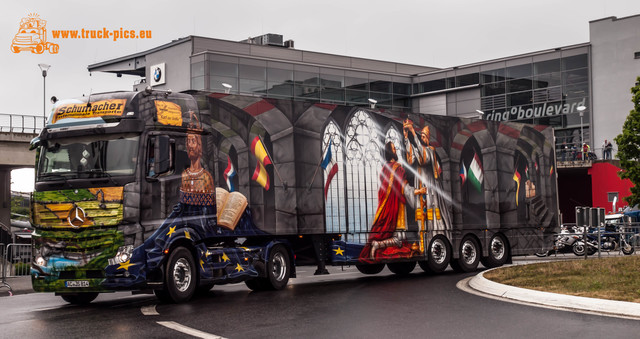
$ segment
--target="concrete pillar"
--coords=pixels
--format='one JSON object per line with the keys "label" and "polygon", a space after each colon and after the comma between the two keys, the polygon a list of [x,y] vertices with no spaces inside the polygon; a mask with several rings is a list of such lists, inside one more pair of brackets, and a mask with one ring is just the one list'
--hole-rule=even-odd
{"label": "concrete pillar", "polygon": [[11,190],[10,184],[11,174],[11,168],[0,168],[0,222],[3,226],[0,226],[0,243],[6,243],[10,242],[11,220]]}

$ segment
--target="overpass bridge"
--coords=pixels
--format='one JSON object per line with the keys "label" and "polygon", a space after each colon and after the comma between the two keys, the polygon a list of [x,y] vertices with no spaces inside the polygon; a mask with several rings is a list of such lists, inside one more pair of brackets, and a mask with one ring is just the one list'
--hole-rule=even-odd
{"label": "overpass bridge", "polygon": [[[11,213],[11,170],[21,168],[33,168],[35,160],[35,152],[29,151],[29,145],[31,140],[39,134],[45,123],[45,118],[42,116],[32,116],[12,114],[4,114],[0,113],[0,225],[10,225],[11,221],[10,217]],[[0,236],[0,242],[7,243],[6,234],[5,237]]]}

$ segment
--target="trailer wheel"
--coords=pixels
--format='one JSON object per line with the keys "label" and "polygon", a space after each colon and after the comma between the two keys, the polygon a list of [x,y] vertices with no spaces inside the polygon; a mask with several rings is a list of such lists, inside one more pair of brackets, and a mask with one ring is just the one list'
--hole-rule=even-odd
{"label": "trailer wheel", "polygon": [[397,275],[404,276],[410,274],[414,269],[416,265],[416,264],[415,260],[410,262],[404,262],[388,263],[387,266],[391,272],[392,272]]}
{"label": "trailer wheel", "polygon": [[190,251],[183,247],[178,247],[171,253],[166,267],[165,284],[166,290],[171,301],[177,303],[186,302],[192,298],[196,289],[196,281],[197,279],[193,257]]}
{"label": "trailer wheel", "polygon": [[427,251],[427,260],[418,262],[419,266],[427,273],[440,273],[445,271],[451,260],[451,247],[447,239],[442,235],[436,235],[430,242]]}
{"label": "trailer wheel", "polygon": [[491,239],[489,244],[488,253],[488,257],[481,257],[480,259],[482,263],[485,267],[490,268],[499,267],[507,263],[509,255],[509,249],[506,242],[505,238],[500,234],[495,234]]}
{"label": "trailer wheel", "polygon": [[377,274],[381,272],[384,268],[385,264],[357,264],[355,265],[359,272],[370,275]]}
{"label": "trailer wheel", "polygon": [[85,305],[90,303],[97,298],[97,297],[99,293],[95,292],[84,292],[86,293],[68,294],[61,294],[61,298],[65,301],[71,304],[78,305]]}
{"label": "trailer wheel", "polygon": [[474,237],[468,235],[463,238],[461,245],[458,250],[459,252],[459,258],[451,262],[451,265],[454,270],[458,272],[471,272],[477,269],[478,263],[479,265],[480,253],[479,246],[477,242]]}

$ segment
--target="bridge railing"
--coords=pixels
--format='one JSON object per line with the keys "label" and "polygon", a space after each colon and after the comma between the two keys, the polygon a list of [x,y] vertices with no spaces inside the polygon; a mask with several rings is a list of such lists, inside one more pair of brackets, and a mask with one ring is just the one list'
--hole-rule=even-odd
{"label": "bridge railing", "polygon": [[0,132],[23,133],[39,133],[45,125],[45,117],[41,116],[20,115],[14,114],[0,113]]}

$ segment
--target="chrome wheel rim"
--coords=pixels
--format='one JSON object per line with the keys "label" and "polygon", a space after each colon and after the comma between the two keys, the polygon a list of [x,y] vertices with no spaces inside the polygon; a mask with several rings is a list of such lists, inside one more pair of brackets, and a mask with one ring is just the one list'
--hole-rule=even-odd
{"label": "chrome wheel rim", "polygon": [[491,251],[492,255],[496,260],[500,260],[504,257],[505,253],[505,247],[504,243],[500,237],[494,237],[491,242]]}
{"label": "chrome wheel rim", "polygon": [[430,253],[431,257],[436,264],[440,264],[444,263],[447,254],[445,245],[442,241],[441,239],[435,239],[432,244],[430,249]]}
{"label": "chrome wheel rim", "polygon": [[287,267],[286,266],[286,261],[282,253],[278,252],[274,255],[272,262],[272,276],[278,281],[282,281],[284,278],[286,274]]}
{"label": "chrome wheel rim", "polygon": [[173,267],[173,276],[174,284],[178,291],[182,292],[186,291],[189,287],[191,283],[192,275],[192,271],[188,261],[184,258],[179,258],[176,262]]}
{"label": "chrome wheel rim", "polygon": [[477,255],[476,247],[474,245],[471,240],[468,240],[463,243],[462,248],[462,258],[466,264],[472,264],[475,262]]}

